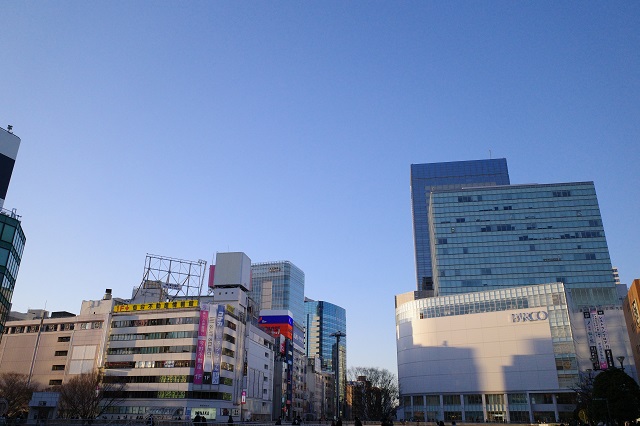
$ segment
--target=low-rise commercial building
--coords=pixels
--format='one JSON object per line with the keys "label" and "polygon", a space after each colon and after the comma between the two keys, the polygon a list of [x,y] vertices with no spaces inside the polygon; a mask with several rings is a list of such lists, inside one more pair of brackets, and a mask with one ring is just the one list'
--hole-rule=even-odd
{"label": "low-rise commercial building", "polygon": [[0,374],[10,372],[28,375],[29,381],[43,388],[60,385],[73,375],[91,371],[101,367],[103,362],[108,334],[111,311],[116,301],[111,298],[109,289],[102,300],[83,301],[79,316],[63,312],[53,312],[50,316],[47,311],[37,310],[39,318],[29,314],[31,319],[8,321],[0,346]]}
{"label": "low-rise commercial building", "polygon": [[398,370],[403,418],[425,421],[442,420],[503,422],[554,422],[569,421],[575,408],[574,391],[583,373],[616,367],[616,359],[623,356],[627,361],[625,371],[637,380],[637,375],[616,288],[566,288],[561,282],[412,300],[396,306]]}

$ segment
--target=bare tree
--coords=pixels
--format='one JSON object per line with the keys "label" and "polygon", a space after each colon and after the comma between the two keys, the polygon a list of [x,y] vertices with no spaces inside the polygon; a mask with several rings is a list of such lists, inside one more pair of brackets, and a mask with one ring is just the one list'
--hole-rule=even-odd
{"label": "bare tree", "polygon": [[14,418],[18,417],[26,418],[29,410],[29,405],[33,392],[38,391],[38,386],[29,382],[28,376],[23,374],[13,373],[4,373],[0,375],[0,398],[6,399],[8,403],[8,410],[6,414],[8,418]]}
{"label": "bare tree", "polygon": [[[60,386],[59,390],[60,394],[59,402],[59,406],[62,416],[66,418],[77,418],[88,420],[98,417],[111,407],[120,404],[124,399],[124,392],[126,384],[117,380],[103,381],[104,377],[99,371],[94,371],[73,376],[70,380]],[[108,379],[118,379],[113,376]]]}
{"label": "bare tree", "polygon": [[382,420],[389,419],[394,416],[398,405],[399,392],[397,379],[395,375],[388,370],[374,367],[351,367],[348,371],[348,375],[349,381],[355,385],[353,389],[354,391],[355,406],[353,415],[359,417],[363,420]]}

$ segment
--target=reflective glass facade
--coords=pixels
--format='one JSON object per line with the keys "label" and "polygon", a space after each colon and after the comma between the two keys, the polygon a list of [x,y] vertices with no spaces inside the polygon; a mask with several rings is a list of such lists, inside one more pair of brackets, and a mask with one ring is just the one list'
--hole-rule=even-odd
{"label": "reflective glass facade", "polygon": [[430,193],[437,189],[451,189],[460,188],[464,185],[481,186],[510,185],[506,158],[495,159],[422,164],[411,164],[411,190],[417,284],[417,290],[432,290],[432,275],[431,252],[428,217]]}
{"label": "reflective glass facade", "polygon": [[[306,342],[306,355],[310,358],[320,357],[322,369],[325,371],[335,372],[334,360],[336,359],[336,348],[338,354],[339,372],[339,380],[338,387],[340,390],[340,400],[343,401],[345,397],[347,365],[346,361],[347,353],[346,320],[346,310],[341,307],[325,301],[316,301],[305,299],[306,324],[307,335]],[[330,335],[337,332],[342,332],[345,336],[340,337],[338,349],[336,347],[337,337]]]}
{"label": "reflective glass facade", "polygon": [[0,336],[4,331],[4,326],[7,316],[10,311],[12,297],[22,256],[26,238],[21,226],[21,222],[15,214],[3,210],[0,214],[0,278],[2,285],[0,292]]}
{"label": "reflective glass facade", "polygon": [[431,253],[435,295],[444,295],[551,282],[562,282],[569,288],[613,287],[614,283],[610,258],[593,182],[527,185],[435,191],[430,194],[429,215]]}
{"label": "reflective glass facade", "polygon": [[304,295],[304,291],[305,277],[304,272],[289,261],[278,261],[274,262],[256,263],[251,265],[252,277],[252,289],[249,295],[258,305],[259,309],[288,310],[292,312],[294,321],[299,324],[305,324]]}
{"label": "reflective glass facade", "polygon": [[[315,301],[306,299],[305,303],[306,319],[306,354],[308,358],[320,357],[322,361],[322,369],[326,371],[333,371],[333,362],[336,339],[332,334],[339,331],[346,334],[346,313],[345,309],[331,303],[323,301]],[[347,337],[341,337],[340,342],[341,349],[346,353]],[[341,370],[342,368],[343,360],[341,360]],[[346,366],[346,359],[343,364]]]}

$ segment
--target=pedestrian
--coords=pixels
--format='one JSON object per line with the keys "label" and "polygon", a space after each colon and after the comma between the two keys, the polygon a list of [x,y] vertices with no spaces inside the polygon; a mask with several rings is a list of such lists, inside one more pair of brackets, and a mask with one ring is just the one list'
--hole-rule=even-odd
{"label": "pedestrian", "polygon": [[336,426],[342,426],[342,421],[341,417],[338,417],[338,419],[336,423]]}
{"label": "pedestrian", "polygon": [[362,423],[358,416],[355,417],[354,426],[362,426]]}
{"label": "pedestrian", "polygon": [[231,415],[230,414],[227,422],[228,426],[229,425],[233,424],[233,419]]}

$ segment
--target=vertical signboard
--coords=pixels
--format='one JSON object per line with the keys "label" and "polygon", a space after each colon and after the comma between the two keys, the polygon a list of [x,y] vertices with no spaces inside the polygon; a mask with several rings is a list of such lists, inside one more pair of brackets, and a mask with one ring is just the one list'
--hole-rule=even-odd
{"label": "vertical signboard", "polygon": [[594,369],[606,369],[614,366],[612,354],[603,310],[592,308],[587,312],[583,312],[589,347]]}
{"label": "vertical signboard", "polygon": [[211,383],[216,385],[220,383],[220,374],[221,360],[222,344],[224,333],[225,305],[219,304],[217,307],[217,311],[215,319],[215,334],[213,358],[213,369]]}
{"label": "vertical signboard", "polygon": [[206,348],[206,343],[209,309],[209,305],[207,304],[201,306],[198,333],[197,349],[196,354],[196,360],[193,383],[196,384],[202,384],[203,382],[204,364]]}
{"label": "vertical signboard", "polygon": [[207,328],[206,343],[203,379],[203,384],[212,384],[213,360],[214,344],[214,340],[216,320],[215,310],[213,308],[217,305],[209,304],[209,312],[207,324]]}

